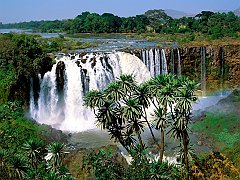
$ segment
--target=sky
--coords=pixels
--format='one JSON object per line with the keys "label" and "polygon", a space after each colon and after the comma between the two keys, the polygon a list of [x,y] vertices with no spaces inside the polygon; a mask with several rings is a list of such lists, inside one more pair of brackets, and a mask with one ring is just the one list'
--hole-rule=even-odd
{"label": "sky", "polygon": [[0,0],[0,22],[5,23],[21,22],[25,21],[38,20],[45,20],[66,19],[73,18],[85,11],[94,12],[101,14],[105,12],[112,13],[121,17],[134,16],[138,14],[142,14],[150,9],[171,9],[183,11],[187,13],[198,13],[204,10],[227,10],[232,11],[240,7],[240,0]]}

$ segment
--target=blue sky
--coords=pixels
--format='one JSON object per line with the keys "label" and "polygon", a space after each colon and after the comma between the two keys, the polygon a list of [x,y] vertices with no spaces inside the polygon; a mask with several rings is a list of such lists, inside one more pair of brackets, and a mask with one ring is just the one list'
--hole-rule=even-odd
{"label": "blue sky", "polygon": [[201,10],[234,10],[240,7],[240,0],[0,0],[0,22],[6,23],[13,22],[27,21],[34,20],[48,20],[73,18],[85,11],[94,12],[101,14],[105,12],[109,12],[115,14],[119,16],[133,16],[138,14],[142,14],[146,11],[150,9],[171,9],[183,11],[188,13],[192,13],[201,12]]}

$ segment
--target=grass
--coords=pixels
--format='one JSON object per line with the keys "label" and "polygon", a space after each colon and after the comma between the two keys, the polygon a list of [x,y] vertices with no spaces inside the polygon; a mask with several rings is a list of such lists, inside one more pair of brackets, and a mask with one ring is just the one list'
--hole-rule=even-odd
{"label": "grass", "polygon": [[208,112],[205,117],[202,121],[198,121],[192,124],[191,126],[191,130],[205,136],[208,140],[211,139],[215,149],[219,150],[228,157],[231,161],[235,163],[235,165],[239,167],[240,165],[240,145],[239,147],[240,141],[240,115],[235,114],[230,112],[228,113],[214,113]]}

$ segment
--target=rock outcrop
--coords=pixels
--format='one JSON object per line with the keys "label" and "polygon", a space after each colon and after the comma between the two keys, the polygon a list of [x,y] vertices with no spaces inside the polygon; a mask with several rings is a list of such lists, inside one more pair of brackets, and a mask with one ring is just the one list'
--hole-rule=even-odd
{"label": "rock outcrop", "polygon": [[[172,73],[179,74],[180,70],[182,75],[185,75],[201,83],[205,79],[207,91],[211,91],[224,88],[225,87],[240,85],[240,45],[209,45],[204,47],[198,46],[176,47],[168,47],[164,48],[165,53],[167,62],[168,73]],[[134,49],[132,50],[127,50],[127,52],[134,54],[138,57],[144,61],[143,53],[149,50],[147,49]],[[157,61],[156,60],[155,51],[149,51],[150,53],[148,54],[148,58],[155,58],[152,62]],[[180,59],[180,67],[178,62]]]}
{"label": "rock outcrop", "polygon": [[57,88],[59,92],[63,91],[65,78],[64,76],[65,72],[65,65],[63,61],[59,61],[57,64],[56,70],[56,74]]}

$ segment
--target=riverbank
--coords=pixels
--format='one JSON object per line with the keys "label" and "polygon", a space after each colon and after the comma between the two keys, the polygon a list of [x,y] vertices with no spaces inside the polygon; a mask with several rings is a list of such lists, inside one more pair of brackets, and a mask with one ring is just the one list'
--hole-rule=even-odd
{"label": "riverbank", "polygon": [[191,129],[199,138],[198,145],[203,146],[207,146],[213,151],[217,151],[222,153],[233,162],[236,167],[240,170],[240,146],[239,148],[240,140],[240,113],[239,109],[240,105],[240,90],[235,89],[229,96],[219,101],[217,104],[207,108],[198,112],[199,116],[197,121],[192,124]]}

